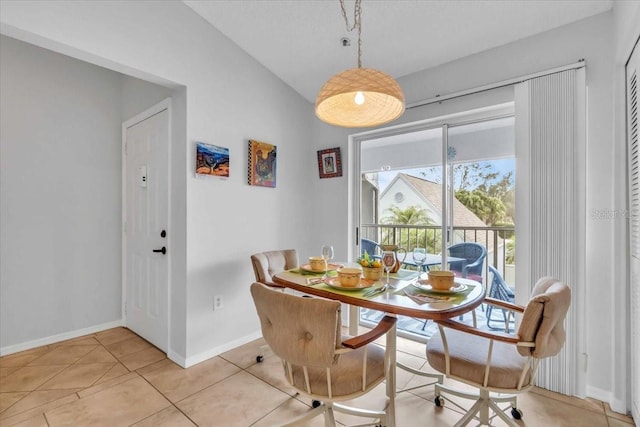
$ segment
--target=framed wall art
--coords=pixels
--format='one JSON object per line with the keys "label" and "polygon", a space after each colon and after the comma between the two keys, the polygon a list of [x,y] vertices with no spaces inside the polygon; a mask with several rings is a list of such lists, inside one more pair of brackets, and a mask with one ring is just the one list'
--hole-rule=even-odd
{"label": "framed wall art", "polygon": [[221,147],[200,142],[196,142],[196,174],[210,175],[228,178],[230,170],[229,165],[230,165],[229,148]]}
{"label": "framed wall art", "polygon": [[253,140],[249,140],[248,151],[248,185],[270,187],[276,187],[276,178],[277,146],[263,142]]}
{"label": "framed wall art", "polygon": [[320,178],[330,178],[342,176],[342,164],[341,162],[340,147],[326,149],[317,151],[317,158]]}

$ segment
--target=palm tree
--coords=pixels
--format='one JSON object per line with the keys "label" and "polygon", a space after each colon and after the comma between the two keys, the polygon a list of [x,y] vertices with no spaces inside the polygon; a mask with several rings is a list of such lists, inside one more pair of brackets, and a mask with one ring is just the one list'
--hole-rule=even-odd
{"label": "palm tree", "polygon": [[[420,228],[404,230],[400,230],[400,235],[392,235],[392,228],[384,228],[382,235],[382,241],[385,242],[395,244],[409,251],[413,250],[414,247],[439,248],[440,243],[440,234],[439,230],[434,230],[430,232],[425,228]],[[410,206],[404,209],[397,206],[393,206],[386,210],[390,213],[381,219],[380,224],[430,226],[436,225],[435,221],[430,217],[426,209],[415,206]]]}

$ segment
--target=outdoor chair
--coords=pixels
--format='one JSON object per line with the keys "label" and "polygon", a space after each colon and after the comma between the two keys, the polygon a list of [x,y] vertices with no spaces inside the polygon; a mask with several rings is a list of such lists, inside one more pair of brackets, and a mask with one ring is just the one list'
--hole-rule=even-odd
{"label": "outdoor chair", "polygon": [[440,333],[431,337],[426,348],[427,360],[434,369],[448,377],[478,388],[479,394],[464,392],[439,384],[435,384],[435,403],[439,408],[445,404],[442,392],[477,401],[468,410],[455,403],[450,402],[467,413],[455,426],[463,426],[477,418],[481,425],[487,425],[497,416],[510,426],[519,426],[504,413],[509,408],[501,408],[498,403],[510,402],[512,418],[522,419],[522,411],[517,408],[517,394],[527,391],[535,385],[536,372],[541,359],[558,354],[565,343],[564,320],[570,304],[571,294],[568,286],[551,277],[542,277],[536,284],[532,292],[532,296],[526,308],[503,301],[486,298],[484,302],[522,314],[520,325],[517,334],[509,334],[479,330],[453,320],[437,320]]}
{"label": "outdoor chair", "polygon": [[[515,299],[515,293],[506,283],[498,271],[493,266],[489,265],[488,268],[493,277],[489,287],[488,297],[494,299],[514,303]],[[510,333],[510,323],[513,318],[511,314],[515,314],[505,308],[495,307],[489,303],[486,308],[485,312],[488,329],[504,329],[505,332]],[[494,309],[502,312],[502,319],[495,320],[492,316]],[[504,327],[496,327],[491,325],[491,322],[503,322]]]}
{"label": "outdoor chair", "polygon": [[361,240],[361,257],[365,251],[373,258],[380,258],[381,249],[378,243],[372,240],[363,238]]}
{"label": "outdoor chair", "polygon": [[391,368],[390,352],[372,342],[388,333],[394,333],[396,317],[384,316],[373,330],[358,337],[348,338],[342,336],[341,313],[341,302],[320,298],[307,298],[276,291],[260,283],[253,283],[250,289],[260,321],[263,337],[273,351],[282,361],[285,377],[290,386],[297,392],[314,400],[314,407],[285,426],[309,425],[307,421],[319,415],[324,415],[324,426],[336,426],[334,410],[352,415],[374,419],[373,424],[386,425],[388,417],[393,413],[391,400],[387,398],[383,410],[362,409],[345,406],[336,402],[351,400],[368,393],[386,380]]}
{"label": "outdoor chair", "polygon": [[482,282],[484,262],[487,254],[487,250],[485,246],[481,244],[473,242],[464,242],[453,245],[448,248],[448,255],[452,257],[463,258],[467,261],[458,261],[449,263],[449,269],[454,272],[456,276]]}
{"label": "outdoor chair", "polygon": [[[464,242],[453,245],[448,248],[448,253],[450,257],[464,258],[466,261],[454,261],[449,263],[449,270],[454,272],[456,276],[476,281],[482,283],[483,269],[487,251],[485,246],[481,244],[473,242]],[[473,318],[473,325],[476,326],[475,312],[472,312]],[[464,316],[460,316],[459,319],[462,320]]]}

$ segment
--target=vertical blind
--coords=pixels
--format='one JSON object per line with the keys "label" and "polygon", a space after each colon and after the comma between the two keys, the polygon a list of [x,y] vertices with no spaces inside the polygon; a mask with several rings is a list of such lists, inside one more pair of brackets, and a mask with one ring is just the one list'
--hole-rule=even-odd
{"label": "vertical blind", "polygon": [[[524,122],[526,136],[518,143],[526,146],[522,160],[527,163],[521,184],[525,186],[526,206],[518,206],[528,210],[523,239],[517,239],[528,246],[526,252],[529,264],[516,281],[525,283],[530,289],[522,289],[521,294],[529,295],[533,286],[540,277],[552,276],[568,284],[572,291],[572,302],[565,324],[567,335],[564,348],[556,357],[545,359],[540,365],[537,381],[538,385],[549,390],[571,395],[576,394],[582,349],[580,310],[580,285],[584,283],[584,237],[585,197],[583,172],[585,167],[584,148],[584,108],[581,104],[584,98],[584,68],[569,70],[532,79],[522,83],[516,90],[516,106],[522,102],[526,108],[516,108],[516,124]],[[520,245],[517,250],[521,256]]]}
{"label": "vertical blind", "polygon": [[627,66],[627,132],[629,165],[628,169],[629,191],[628,205],[630,237],[630,270],[629,274],[631,287],[630,291],[631,303],[630,314],[631,346],[632,350],[630,353],[637,356],[631,358],[631,398],[632,414],[637,421],[640,414],[640,364],[637,357],[640,352],[640,119],[639,115],[640,101],[638,74],[640,70],[640,49],[637,45]]}

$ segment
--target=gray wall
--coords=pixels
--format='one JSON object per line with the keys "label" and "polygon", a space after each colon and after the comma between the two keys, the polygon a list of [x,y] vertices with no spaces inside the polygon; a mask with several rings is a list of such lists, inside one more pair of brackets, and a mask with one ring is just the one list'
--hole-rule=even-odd
{"label": "gray wall", "polygon": [[0,84],[1,100],[0,131],[0,231],[0,348],[38,339],[121,321],[121,125],[123,121],[170,95],[171,90],[73,59],[5,36],[0,36]]}

